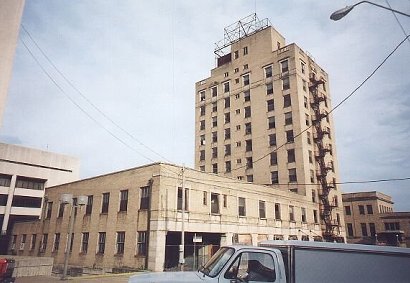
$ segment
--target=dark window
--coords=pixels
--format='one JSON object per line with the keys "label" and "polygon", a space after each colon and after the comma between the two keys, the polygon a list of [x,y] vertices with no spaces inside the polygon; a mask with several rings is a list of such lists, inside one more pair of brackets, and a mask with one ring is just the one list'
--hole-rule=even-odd
{"label": "dark window", "polygon": [[104,254],[105,250],[106,234],[106,232],[99,232],[98,243],[98,253],[100,254]]}
{"label": "dark window", "polygon": [[276,134],[270,134],[269,137],[269,146],[276,146]]}
{"label": "dark window", "polygon": [[272,77],[272,66],[267,66],[269,67],[265,67],[265,77],[268,78]]}
{"label": "dark window", "polygon": [[117,232],[116,249],[116,254],[124,254],[125,242],[125,232]]}
{"label": "dark window", "polygon": [[230,87],[229,82],[225,82],[223,85],[224,87],[224,91],[225,93],[230,91]]}
{"label": "dark window", "polygon": [[40,252],[45,252],[47,246],[48,238],[48,234],[43,234],[43,235],[40,247]]}
{"label": "dark window", "polygon": [[213,87],[211,90],[211,93],[212,97],[216,97],[217,95],[217,87]]}
{"label": "dark window", "polygon": [[280,205],[279,203],[275,203],[275,219],[277,220],[281,220],[281,210]]}
{"label": "dark window", "polygon": [[268,117],[268,129],[272,129],[276,127],[275,121],[275,117],[273,115],[272,117]]}
{"label": "dark window", "polygon": [[347,215],[351,215],[351,207],[349,206],[345,206],[345,214]]}
{"label": "dark window", "polygon": [[293,130],[290,130],[286,131],[286,138],[288,143],[293,143],[294,141],[294,139]]}
{"label": "dark window", "polygon": [[290,94],[285,95],[283,96],[284,104],[284,108],[292,106],[291,105],[291,98]]}
{"label": "dark window", "polygon": [[225,124],[230,123],[230,113],[226,113],[224,114],[225,120]]}
{"label": "dark window", "polygon": [[54,239],[54,247],[53,251],[57,251],[59,250],[60,238],[60,233],[56,233]]}
{"label": "dark window", "polygon": [[295,150],[293,149],[289,149],[288,151],[287,149],[288,163],[291,163],[295,162]]}
{"label": "dark window", "polygon": [[316,203],[316,191],[312,189],[311,196],[312,194],[312,202],[315,203]]}
{"label": "dark window", "polygon": [[52,214],[52,210],[53,202],[48,202],[47,204],[47,208],[46,219],[50,219]]}
{"label": "dark window", "polygon": [[231,172],[231,161],[226,161],[225,164],[225,170],[227,173]]}
{"label": "dark window", "polygon": [[243,76],[243,85],[246,86],[250,84],[249,74],[247,74]]}
{"label": "dark window", "polygon": [[250,94],[250,90],[246,90],[248,91],[244,91],[244,100],[245,102],[250,101],[250,97],[251,99]]}
{"label": "dark window", "polygon": [[225,104],[225,108],[229,108],[230,106],[230,97],[226,97],[224,100]]}
{"label": "dark window", "polygon": [[271,99],[267,101],[267,109],[268,113],[270,111],[274,111],[274,101],[275,100]]}
{"label": "dark window", "polygon": [[212,164],[212,172],[215,174],[219,173],[218,172],[218,165],[219,164],[216,163]]}
{"label": "dark window", "polygon": [[217,112],[217,102],[213,102],[212,105],[212,112]]}
{"label": "dark window", "polygon": [[289,206],[289,220],[291,221],[295,221],[294,212],[294,206]]}
{"label": "dark window", "polygon": [[44,187],[46,180],[31,178],[17,176],[15,187],[18,188],[28,189],[39,190],[44,190]]}
{"label": "dark window", "polygon": [[207,195],[207,191],[203,191],[203,205],[207,205],[208,198]]}
{"label": "dark window", "polygon": [[81,252],[83,253],[87,253],[88,249],[89,233],[87,232],[83,232],[82,235]]}
{"label": "dark window", "polygon": [[150,187],[148,186],[144,186],[146,187],[141,187],[140,190],[141,197],[140,202],[140,209],[147,209],[149,208],[150,196]]}
{"label": "dark window", "polygon": [[32,234],[30,248],[30,250],[34,250],[35,249],[37,234]]}
{"label": "dark window", "polygon": [[128,197],[128,190],[121,190],[120,193],[120,206],[119,211],[121,212],[125,212],[127,211]]}
{"label": "dark window", "polygon": [[349,237],[353,237],[354,235],[353,231],[353,227],[352,223],[347,223],[347,229],[348,235]]}
{"label": "dark window", "polygon": [[6,187],[10,187],[11,181],[12,176],[8,175],[0,174],[0,186]]}
{"label": "dark window", "polygon": [[199,92],[200,97],[200,101],[205,101],[205,91],[204,90]]}
{"label": "dark window", "polygon": [[215,116],[216,117],[212,117],[212,127],[217,127],[217,117]]}
{"label": "dark window", "polygon": [[358,208],[359,206],[359,214],[364,215],[365,214],[365,210],[363,205],[359,205]]}
{"label": "dark window", "polygon": [[375,223],[369,223],[370,236],[373,237],[375,236],[376,232]]}
{"label": "dark window", "polygon": [[247,140],[245,141],[246,145],[246,152],[252,151],[252,140]]}
{"label": "dark window", "polygon": [[219,214],[220,211],[219,206],[219,194],[213,193],[211,193],[211,213],[215,214]]}
{"label": "dark window", "polygon": [[367,214],[373,214],[373,209],[372,205],[368,205],[366,206],[367,208]]}
{"label": "dark window", "polygon": [[277,165],[277,152],[271,152],[270,157],[270,165]]}
{"label": "dark window", "polygon": [[[14,195],[12,201],[12,207],[25,207],[36,208],[40,208],[42,203],[42,199],[40,197],[36,197],[22,196]],[[0,195],[0,196],[4,196],[1,198],[4,199],[0,202],[5,203],[2,205],[6,206],[8,196],[6,195]]]}
{"label": "dark window", "polygon": [[138,232],[138,237],[137,250],[137,254],[142,256],[146,256],[147,252],[147,232],[145,231],[142,231]]}
{"label": "dark window", "polygon": [[385,230],[389,231],[396,230],[400,230],[400,223],[398,222],[388,222],[383,224],[385,224]]}
{"label": "dark window", "polygon": [[227,206],[227,195],[225,194],[223,194],[223,207],[226,208]]}
{"label": "dark window", "polygon": [[212,132],[212,142],[215,143],[217,142],[217,136],[218,138],[217,133],[216,131],[214,132]]}
{"label": "dark window", "polygon": [[212,147],[212,158],[217,158],[218,155],[217,152],[218,154],[217,147],[214,147],[213,149]]}
{"label": "dark window", "polygon": [[289,171],[289,182],[297,182],[297,178],[296,169],[294,168],[292,169],[287,170]]}
{"label": "dark window", "polygon": [[58,215],[57,217],[60,218],[62,218],[64,213],[64,209],[65,205],[61,202],[60,201]]}
{"label": "dark window", "polygon": [[365,237],[367,237],[368,236],[367,227],[366,223],[361,223],[362,236]]}
{"label": "dark window", "polygon": [[262,219],[266,219],[266,214],[265,201],[263,201],[259,200],[259,218]]}
{"label": "dark window", "polygon": [[[180,187],[178,187],[178,195],[177,206],[177,210],[182,210],[183,194],[182,188]],[[189,194],[188,196],[189,191],[188,188],[185,188],[185,203],[184,210],[187,211],[188,211],[188,200]]]}
{"label": "dark window", "polygon": [[273,88],[273,84],[271,83],[270,83],[266,85],[266,91],[267,95],[273,94],[274,90]]}
{"label": "dark window", "polygon": [[205,160],[205,150],[201,150],[200,153],[200,159],[201,161]]}
{"label": "dark window", "polygon": [[253,161],[252,157],[246,157],[246,168],[249,169],[253,168]]}
{"label": "dark window", "polygon": [[231,146],[232,145],[228,144],[226,145],[225,146],[225,156],[230,156],[231,154]]}
{"label": "dark window", "polygon": [[301,221],[304,223],[306,223],[306,218],[307,220],[306,213],[306,208],[301,208]]}
{"label": "dark window", "polygon": [[200,130],[205,130],[205,122],[206,121],[202,120],[200,122]]}
{"label": "dark window", "polygon": [[278,184],[279,181],[278,176],[278,171],[275,171],[271,172],[271,180],[272,184]]}
{"label": "dark window", "polygon": [[245,114],[245,118],[251,117],[251,108],[252,107],[248,106],[244,108]]}
{"label": "dark window", "polygon": [[90,215],[92,212],[93,200],[93,196],[91,195],[89,196],[88,197],[86,208],[86,210],[85,214],[88,215]]}
{"label": "dark window", "polygon": [[102,196],[102,206],[101,213],[108,213],[109,205],[110,193],[103,193]]}
{"label": "dark window", "polygon": [[289,77],[286,77],[282,78],[282,88],[283,90],[287,90],[290,89],[290,82]]}
{"label": "dark window", "polygon": [[287,72],[289,71],[288,60],[283,60],[285,61],[280,62],[281,66],[281,71],[282,73]]}
{"label": "dark window", "polygon": [[231,138],[231,133],[230,128],[228,128],[224,130],[225,134],[225,140],[227,140]]}
{"label": "dark window", "polygon": [[317,210],[313,210],[314,223],[316,224],[320,223],[318,221],[318,211]]}
{"label": "dark window", "polygon": [[246,46],[244,47],[243,48],[243,55],[247,55],[248,53],[248,47]]}
{"label": "dark window", "polygon": [[239,216],[246,216],[246,202],[245,198],[239,197],[238,200],[238,212]]}
{"label": "dark window", "polygon": [[250,134],[252,133],[252,129],[250,121],[249,123],[245,123],[245,135]]}
{"label": "dark window", "polygon": [[291,125],[293,123],[292,118],[292,112],[288,112],[284,114],[285,116],[285,125]]}
{"label": "dark window", "polygon": [[246,176],[247,182],[253,182],[254,178],[253,180],[253,175],[248,175]]}
{"label": "dark window", "polygon": [[205,106],[200,106],[200,116],[204,116],[205,114]]}

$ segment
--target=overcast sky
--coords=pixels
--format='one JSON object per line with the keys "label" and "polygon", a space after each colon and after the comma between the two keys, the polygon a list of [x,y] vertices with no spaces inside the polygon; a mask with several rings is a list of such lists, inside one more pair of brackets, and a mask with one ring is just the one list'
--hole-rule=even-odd
{"label": "overcast sky", "polygon": [[[0,137],[1,141],[75,156],[81,159],[81,178],[89,177],[162,160],[194,167],[194,83],[210,75],[210,70],[215,66],[214,43],[223,38],[223,28],[256,11],[260,19],[269,18],[272,24],[290,43],[294,42],[310,54],[329,73],[332,101],[334,106],[354,90],[406,36],[391,12],[366,4],[359,5],[345,18],[335,23],[328,18],[333,11],[355,2],[337,0],[329,1],[297,0],[241,1],[235,0],[213,1],[156,1],[79,1],[49,1],[26,1],[22,23],[48,57],[82,94],[86,100],[60,77],[22,29],[16,52],[14,68]],[[334,113],[337,150],[341,182],[410,177],[410,40],[405,42],[363,87]],[[396,210],[410,211],[410,181],[341,186],[344,192],[377,190],[393,196]],[[388,0],[392,8],[410,13],[410,0]],[[22,44],[23,39],[31,51],[65,94],[47,77]],[[410,18],[398,16],[406,32],[410,34]],[[104,114],[130,133],[135,140],[111,124]],[[100,109],[104,115],[95,110],[87,100]],[[380,4],[387,5],[386,1],[376,1]]]}

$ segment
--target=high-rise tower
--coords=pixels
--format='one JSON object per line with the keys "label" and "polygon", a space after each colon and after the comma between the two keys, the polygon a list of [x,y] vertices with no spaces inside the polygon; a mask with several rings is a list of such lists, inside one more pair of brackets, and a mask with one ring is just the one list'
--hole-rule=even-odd
{"label": "high-rise tower", "polygon": [[211,70],[211,76],[196,83],[195,167],[200,170],[237,178],[248,182],[270,185],[275,189],[286,190],[299,194],[312,196],[312,200],[319,199],[324,238],[331,240],[336,236],[343,221],[340,208],[341,202],[341,195],[336,185],[338,178],[332,117],[328,114],[331,108],[328,75],[310,56],[295,44],[286,45],[284,37],[273,28],[267,19],[260,20],[253,14],[226,28],[224,40],[216,44],[217,67]]}

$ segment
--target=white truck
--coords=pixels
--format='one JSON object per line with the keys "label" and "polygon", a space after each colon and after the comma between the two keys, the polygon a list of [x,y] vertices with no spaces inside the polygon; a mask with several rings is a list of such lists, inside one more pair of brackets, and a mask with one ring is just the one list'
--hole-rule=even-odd
{"label": "white truck", "polygon": [[286,241],[265,241],[260,243],[258,247],[248,246],[229,246],[221,247],[215,255],[203,266],[197,272],[176,272],[146,273],[130,277],[129,282],[133,283],[142,282],[146,283],[161,282],[177,283],[182,282],[220,282],[238,283],[243,282],[273,282],[284,283],[317,282],[373,282],[410,282],[410,249],[404,248],[318,242]]}

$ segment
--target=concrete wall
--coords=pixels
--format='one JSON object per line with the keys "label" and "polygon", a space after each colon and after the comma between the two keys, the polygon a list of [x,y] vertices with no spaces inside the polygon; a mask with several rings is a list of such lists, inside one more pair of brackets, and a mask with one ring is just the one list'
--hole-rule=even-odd
{"label": "concrete wall", "polygon": [[15,267],[13,273],[13,277],[37,276],[51,276],[53,265],[53,257],[38,257],[20,256],[0,255],[0,258],[11,258],[15,260]]}

